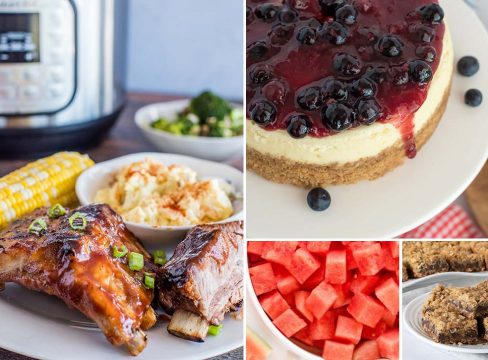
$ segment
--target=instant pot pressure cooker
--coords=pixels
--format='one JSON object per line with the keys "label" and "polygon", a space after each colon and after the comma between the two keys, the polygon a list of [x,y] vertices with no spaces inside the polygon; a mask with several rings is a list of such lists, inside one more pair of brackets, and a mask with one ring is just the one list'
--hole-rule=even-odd
{"label": "instant pot pressure cooker", "polygon": [[52,152],[63,149],[81,149],[100,141],[116,120],[124,104],[125,96],[124,92],[126,56],[127,0],[0,0],[0,157],[20,157]]}

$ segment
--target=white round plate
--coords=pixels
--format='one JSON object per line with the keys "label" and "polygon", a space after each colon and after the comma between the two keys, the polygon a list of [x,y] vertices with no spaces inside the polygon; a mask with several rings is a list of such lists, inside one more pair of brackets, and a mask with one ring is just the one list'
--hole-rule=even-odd
{"label": "white round plate", "polygon": [[[121,157],[104,162],[99,163],[83,172],[81,176],[77,179],[76,188],[76,193],[81,204],[86,205],[94,202],[95,194],[102,188],[107,187],[114,177],[114,175],[124,167],[134,162],[150,159],[165,165],[179,164],[187,166],[194,170],[197,174],[198,178],[215,178],[222,179],[230,183],[233,187],[238,197],[233,203],[234,209],[234,215],[227,219],[221,221],[221,223],[243,219],[243,202],[241,198],[243,191],[243,173],[240,171],[230,166],[222,164],[175,154],[151,153],[139,153]],[[177,240],[182,240],[188,230],[194,226],[162,226],[158,227],[126,221],[126,225],[133,233],[147,245],[152,244],[160,244]]]}
{"label": "white round plate", "polygon": [[[174,120],[177,114],[186,108],[189,104],[191,100],[178,100],[174,101],[151,104],[143,107],[136,112],[135,117],[135,123],[143,133],[148,140],[160,151],[181,154],[216,161],[223,161],[228,159],[237,154],[242,154],[243,148],[243,136],[238,136],[227,138],[210,137],[188,136],[179,136],[163,131],[152,128],[150,125],[153,121],[163,117],[169,120]],[[242,108],[242,105],[236,104],[232,105],[236,107]]]}
{"label": "white round plate", "polygon": [[[59,360],[94,360],[133,359],[123,347],[114,347],[108,342],[103,334],[94,323],[75,310],[71,310],[60,300],[54,297],[28,290],[15,284],[7,284],[5,291],[0,293],[0,347],[13,352],[40,359]],[[195,343],[172,336],[166,330],[167,323],[163,323],[148,331],[148,341],[146,349],[135,359],[141,360],[152,359],[162,360],[167,359],[180,359],[184,360],[197,359],[204,359],[222,354],[235,349],[243,345],[243,322],[227,317],[221,333],[217,337],[209,336],[204,343]]]}
{"label": "white round plate", "polygon": [[488,353],[488,345],[448,345],[437,343],[430,338],[424,331],[422,328],[421,323],[422,308],[429,294],[423,294],[411,301],[408,305],[404,307],[403,318],[405,327],[419,339],[430,344],[430,345],[440,349],[451,351],[467,353]]}
{"label": "white round plate", "polygon": [[464,104],[464,93],[471,88],[478,88],[488,96],[488,34],[474,12],[462,0],[441,0],[453,38],[456,62],[464,55],[474,55],[481,61],[481,71],[471,78],[464,78],[456,73],[453,80],[453,86],[447,110],[434,134],[415,159],[406,161],[404,165],[379,180],[344,186],[328,187],[333,202],[328,210],[317,213],[308,208],[306,200],[307,190],[292,186],[281,185],[267,181],[253,173],[247,172],[247,236],[251,238],[394,238],[420,225],[435,216],[457,198],[475,178],[488,157],[488,98],[479,108],[471,108]]}

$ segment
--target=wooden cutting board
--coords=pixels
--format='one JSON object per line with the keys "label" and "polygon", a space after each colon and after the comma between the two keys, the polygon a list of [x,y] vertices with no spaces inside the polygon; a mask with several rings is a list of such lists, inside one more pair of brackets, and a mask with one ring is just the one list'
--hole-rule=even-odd
{"label": "wooden cutting board", "polygon": [[468,188],[465,193],[468,203],[475,217],[478,224],[481,228],[485,234],[488,234],[488,161],[481,171],[473,182]]}

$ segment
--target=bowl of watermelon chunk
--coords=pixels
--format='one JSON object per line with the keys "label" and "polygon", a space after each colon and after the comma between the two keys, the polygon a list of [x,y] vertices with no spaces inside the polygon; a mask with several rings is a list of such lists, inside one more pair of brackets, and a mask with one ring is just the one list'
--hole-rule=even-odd
{"label": "bowl of watermelon chunk", "polygon": [[250,301],[268,328],[287,349],[304,359],[355,360],[399,359],[399,244],[395,241],[342,242],[338,241],[249,241],[247,250],[248,278]]}

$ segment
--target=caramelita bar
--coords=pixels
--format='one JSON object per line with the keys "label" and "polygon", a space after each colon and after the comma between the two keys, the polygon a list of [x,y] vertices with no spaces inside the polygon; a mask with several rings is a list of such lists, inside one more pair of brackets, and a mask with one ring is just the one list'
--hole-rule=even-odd
{"label": "caramelita bar", "polygon": [[450,241],[446,242],[442,241],[426,241],[422,242],[404,242],[403,253],[403,262],[405,265],[408,276],[403,279],[420,278],[437,273],[450,271],[471,272],[481,272],[488,269],[488,242],[464,241]]}
{"label": "caramelita bar", "polygon": [[445,344],[471,344],[479,342],[478,324],[476,319],[470,319],[453,309],[449,300],[451,289],[438,285],[432,292],[424,306],[421,324],[427,335],[437,342]]}
{"label": "caramelita bar", "polygon": [[449,301],[453,308],[461,314],[471,319],[488,317],[488,292],[480,285],[469,288],[454,288],[450,289]]}

